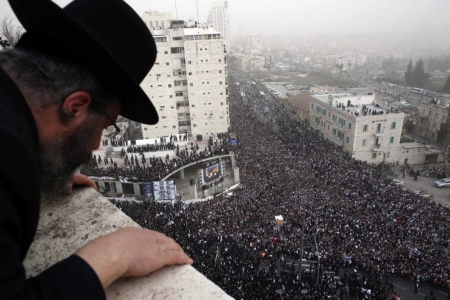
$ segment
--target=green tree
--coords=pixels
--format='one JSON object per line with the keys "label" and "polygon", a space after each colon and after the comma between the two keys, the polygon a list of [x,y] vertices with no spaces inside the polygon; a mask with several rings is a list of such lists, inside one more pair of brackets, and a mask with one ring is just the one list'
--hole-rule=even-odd
{"label": "green tree", "polygon": [[443,88],[443,92],[445,93],[449,93],[450,95],[450,74],[447,79]]}
{"label": "green tree", "polygon": [[415,86],[414,78],[413,73],[413,68],[412,59],[410,59],[410,61],[407,67],[407,69],[405,73],[405,81],[407,86]]}
{"label": "green tree", "polygon": [[344,67],[344,64],[342,63],[340,64],[336,64],[336,66],[339,70],[339,78],[341,75],[342,71]]}
{"label": "green tree", "polygon": [[413,120],[409,119],[407,119],[405,123],[404,128],[405,128],[407,132],[412,133],[414,133],[414,130],[415,126]]}
{"label": "green tree", "polygon": [[415,86],[421,88],[425,88],[428,83],[429,85],[429,79],[430,75],[426,73],[425,73],[423,61],[421,58],[416,64],[414,67],[413,74],[414,82]]}

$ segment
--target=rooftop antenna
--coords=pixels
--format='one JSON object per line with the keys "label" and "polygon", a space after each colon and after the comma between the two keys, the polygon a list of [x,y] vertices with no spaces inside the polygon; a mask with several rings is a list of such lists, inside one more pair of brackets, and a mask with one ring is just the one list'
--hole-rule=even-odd
{"label": "rooftop antenna", "polygon": [[177,9],[176,0],[174,0],[175,4],[176,18],[178,21],[178,16]]}
{"label": "rooftop antenna", "polygon": [[200,24],[198,9],[198,0],[196,2],[197,16],[197,20]]}

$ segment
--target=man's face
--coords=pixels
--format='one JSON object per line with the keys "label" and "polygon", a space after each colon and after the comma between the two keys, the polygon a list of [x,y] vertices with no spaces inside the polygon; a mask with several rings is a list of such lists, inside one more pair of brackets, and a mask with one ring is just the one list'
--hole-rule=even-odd
{"label": "man's face", "polygon": [[[96,113],[90,112],[86,120],[71,132],[61,136],[62,137],[41,144],[40,155],[41,169],[40,180],[42,195],[65,195],[72,180],[75,170],[84,164],[89,163],[92,157],[92,151],[98,148],[100,143],[102,130],[106,127],[111,125],[109,121],[103,116]],[[117,118],[120,108],[114,107],[106,111],[114,120]]]}

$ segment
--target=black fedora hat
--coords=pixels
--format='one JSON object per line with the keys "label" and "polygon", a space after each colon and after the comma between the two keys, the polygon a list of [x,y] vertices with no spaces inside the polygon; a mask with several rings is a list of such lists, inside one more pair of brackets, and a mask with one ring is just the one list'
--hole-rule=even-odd
{"label": "black fedora hat", "polygon": [[27,31],[15,46],[41,52],[48,55],[85,64],[94,72],[99,79],[115,93],[122,103],[121,115],[136,122],[152,125],[158,123],[158,115],[149,98],[139,85],[148,73],[155,62],[157,53],[156,45],[149,30],[143,21],[130,6],[122,0],[75,0],[62,9],[50,0],[9,0],[10,5],[19,20]]}

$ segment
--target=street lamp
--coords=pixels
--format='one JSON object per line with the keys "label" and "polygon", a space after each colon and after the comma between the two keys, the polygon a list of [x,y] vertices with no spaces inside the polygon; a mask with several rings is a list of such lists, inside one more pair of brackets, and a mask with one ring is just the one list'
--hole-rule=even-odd
{"label": "street lamp", "polygon": [[[313,213],[304,209],[304,211],[301,207],[302,212],[303,210],[302,230],[301,239],[301,243],[299,269],[299,280],[301,284],[302,272],[302,264],[304,248],[304,231],[306,219],[306,214],[308,213],[312,216],[317,219],[317,216]],[[302,191],[303,192],[304,200],[306,200],[306,193],[309,192],[316,190],[315,188],[311,189],[307,189]],[[315,240],[316,245],[316,249],[318,253],[318,251],[317,243]],[[319,259],[319,265],[320,263],[320,257]],[[317,280],[318,282],[318,278],[317,276]],[[297,202],[296,205],[297,207]]]}

